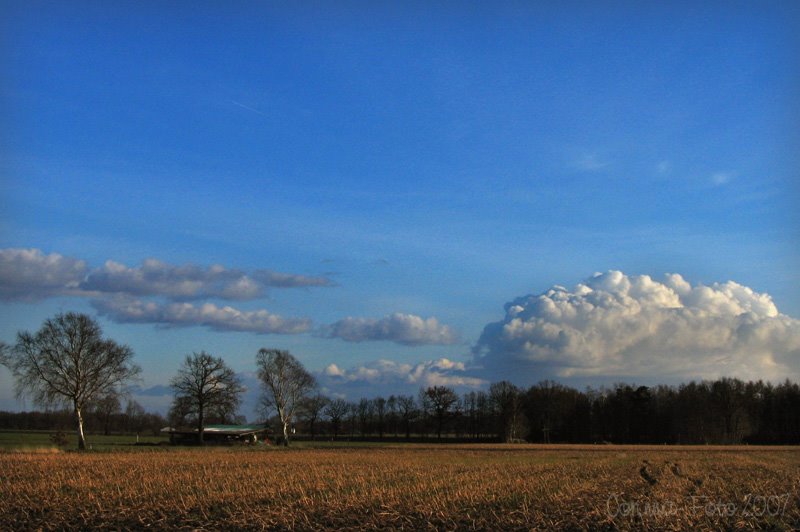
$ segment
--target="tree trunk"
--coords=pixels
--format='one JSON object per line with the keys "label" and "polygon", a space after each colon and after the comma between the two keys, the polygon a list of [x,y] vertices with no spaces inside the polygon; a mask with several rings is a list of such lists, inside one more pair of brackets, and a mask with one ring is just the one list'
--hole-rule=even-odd
{"label": "tree trunk", "polygon": [[288,446],[289,444],[288,423],[288,421],[287,421],[283,423],[284,446]]}
{"label": "tree trunk", "polygon": [[77,423],[78,441],[78,446],[79,450],[86,450],[86,445],[85,438],[83,428],[83,422],[81,410],[77,405],[74,409]]}
{"label": "tree trunk", "polygon": [[200,445],[204,445],[204,414],[203,407],[201,404],[198,410],[198,440]]}

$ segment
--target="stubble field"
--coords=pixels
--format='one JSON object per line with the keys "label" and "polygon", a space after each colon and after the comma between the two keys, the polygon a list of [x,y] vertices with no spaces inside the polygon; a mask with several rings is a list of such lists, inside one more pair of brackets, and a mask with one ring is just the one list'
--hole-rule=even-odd
{"label": "stubble field", "polygon": [[0,452],[0,527],[17,530],[32,529],[327,529],[678,529],[762,528],[791,529],[800,526],[800,448],[477,445],[400,445],[372,447],[238,448],[169,449],[152,452]]}

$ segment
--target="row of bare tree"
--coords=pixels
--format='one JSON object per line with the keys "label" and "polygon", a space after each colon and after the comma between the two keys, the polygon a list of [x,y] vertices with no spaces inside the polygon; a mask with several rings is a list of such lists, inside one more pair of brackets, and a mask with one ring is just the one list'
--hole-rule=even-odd
{"label": "row of bare tree", "polygon": [[577,390],[552,381],[543,381],[527,389],[520,388],[506,381],[492,384],[487,391],[473,391],[459,396],[451,388],[438,386],[422,389],[417,397],[403,395],[368,399],[352,402],[315,395],[304,400],[299,411],[299,429],[309,437],[366,439],[446,437],[467,440],[591,443],[611,442],[616,443],[730,444],[749,443],[778,444],[800,444],[800,386],[789,381],[776,385],[759,381],[744,382],[738,379],[723,378],[712,381],[692,382],[675,386],[634,386],[622,383],[609,388]]}
{"label": "row of bare tree", "polygon": [[[189,424],[197,428],[199,443],[203,443],[204,426],[210,421],[223,422],[237,419],[236,415],[244,388],[239,377],[223,360],[205,352],[199,352],[186,357],[178,373],[170,382],[176,395],[169,416],[172,424],[178,426]],[[274,412],[281,427],[283,444],[288,445],[290,438],[290,427],[301,404],[316,386],[314,378],[289,351],[261,348],[256,355],[256,364],[263,391],[261,398],[261,409],[265,412]]]}
{"label": "row of bare tree", "polygon": [[[69,312],[47,320],[37,332],[19,331],[15,345],[10,346],[0,343],[0,362],[10,369],[16,381],[17,396],[30,398],[37,404],[46,408],[61,407],[71,411],[76,429],[79,449],[85,449],[84,418],[90,412],[104,419],[106,427],[119,407],[120,398],[126,395],[127,385],[138,378],[141,370],[133,361],[132,348],[103,337],[99,324],[87,315]],[[228,418],[235,415],[244,389],[237,374],[222,360],[203,351],[186,357],[176,376],[171,381],[175,398],[170,417],[180,423],[191,421],[197,428],[199,443],[203,442],[204,428],[210,417]],[[286,351],[271,349],[260,349],[256,356],[259,377],[264,389],[262,402],[265,408],[275,410],[283,426],[283,441],[288,445],[290,425],[300,402],[315,386],[315,380],[296,359]]]}
{"label": "row of bare tree", "polygon": [[[167,423],[164,417],[157,413],[147,411],[137,402],[129,399],[123,409],[117,397],[116,401],[102,400],[91,406],[84,415],[85,424],[89,432],[106,434],[145,434],[158,435],[160,431]],[[0,411],[0,430],[41,431],[70,431],[74,425],[74,414],[71,410],[57,409],[58,410],[13,412]]]}

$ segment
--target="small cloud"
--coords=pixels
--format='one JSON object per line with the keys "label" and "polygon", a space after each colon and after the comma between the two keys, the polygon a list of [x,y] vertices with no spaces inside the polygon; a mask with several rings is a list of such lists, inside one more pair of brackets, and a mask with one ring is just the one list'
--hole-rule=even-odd
{"label": "small cloud", "polygon": [[663,160],[658,163],[656,167],[657,173],[661,175],[666,175],[670,173],[672,168],[671,163],[667,160]]}
{"label": "small cloud", "polygon": [[327,277],[323,276],[310,276],[295,274],[291,274],[276,272],[268,270],[258,270],[252,274],[254,279],[261,282],[266,286],[284,288],[317,287],[328,287],[335,286],[335,283]]}
{"label": "small cloud", "polygon": [[266,310],[244,311],[228,306],[220,307],[211,303],[196,305],[188,303],[171,303],[166,305],[151,301],[144,301],[126,296],[119,296],[114,298],[93,300],[91,304],[100,314],[118,323],[148,323],[172,327],[204,326],[216,331],[229,331],[252,332],[260,334],[298,334],[311,330],[311,321],[304,318],[284,318]]}
{"label": "small cloud", "polygon": [[449,326],[440,324],[436,318],[424,318],[409,314],[395,313],[380,319],[348,317],[333,324],[327,328],[326,335],[331,338],[338,338],[350,342],[377,341],[391,341],[399,344],[412,346],[437,344],[442,345],[453,344],[458,341],[458,336]]}
{"label": "small cloud", "polygon": [[572,162],[571,166],[579,170],[587,172],[593,172],[601,170],[609,166],[610,162],[603,159],[594,153],[588,153],[582,155]]}
{"label": "small cloud", "polygon": [[170,386],[162,384],[158,384],[145,388],[140,387],[142,386],[136,385],[132,386],[130,391],[136,395],[141,396],[164,396],[168,395],[171,396],[174,394],[174,390]]}
{"label": "small cloud", "polygon": [[724,185],[728,183],[733,179],[734,175],[728,172],[717,172],[711,175],[711,180],[712,184],[716,186],[720,186]]}
{"label": "small cloud", "polygon": [[331,363],[333,364],[328,365],[323,372],[326,375],[332,377],[344,377],[345,375],[344,371],[339,368],[335,363]]}

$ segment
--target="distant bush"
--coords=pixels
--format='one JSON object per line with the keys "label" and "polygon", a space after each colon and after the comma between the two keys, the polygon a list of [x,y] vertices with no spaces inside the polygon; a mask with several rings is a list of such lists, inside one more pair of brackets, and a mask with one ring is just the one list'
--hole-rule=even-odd
{"label": "distant bush", "polygon": [[58,431],[53,434],[50,437],[51,442],[55,445],[59,447],[66,447],[68,443],[66,434],[62,431]]}

